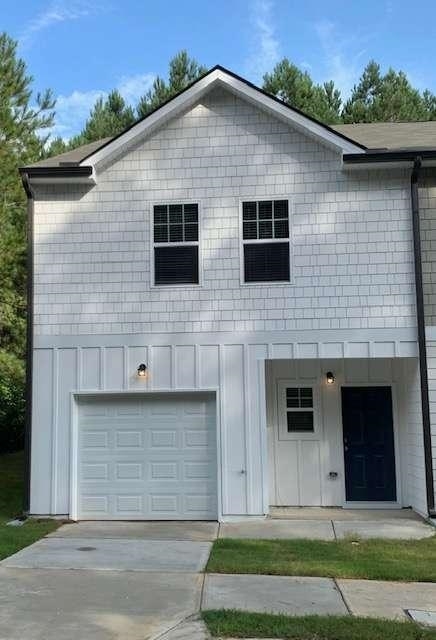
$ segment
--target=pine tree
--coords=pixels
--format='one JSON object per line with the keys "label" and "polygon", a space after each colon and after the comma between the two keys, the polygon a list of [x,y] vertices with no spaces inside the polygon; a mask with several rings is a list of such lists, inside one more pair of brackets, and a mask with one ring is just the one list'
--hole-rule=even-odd
{"label": "pine tree", "polygon": [[21,394],[23,379],[23,359],[25,351],[26,273],[26,199],[17,168],[41,157],[47,137],[42,137],[40,132],[52,126],[54,101],[50,91],[33,96],[31,87],[33,78],[28,75],[24,61],[17,57],[17,44],[5,33],[0,33],[0,40],[0,381],[0,448],[9,447],[11,429],[16,429],[22,418],[23,403]]}
{"label": "pine tree", "polygon": [[381,75],[380,66],[374,61],[370,61],[364,70],[358,83],[354,87],[350,99],[345,103],[342,116],[343,121],[347,123],[358,122],[392,122],[429,120],[436,117],[436,98],[428,89],[422,94],[412,86],[405,73],[401,71],[397,72],[390,68],[385,75]]}
{"label": "pine tree", "polygon": [[333,80],[322,85],[315,84],[307,72],[303,72],[286,58],[285,58],[275,66],[272,72],[264,75],[263,89],[284,101],[291,106],[300,110],[306,114],[327,123],[340,122],[341,96],[339,90],[334,87]]}
{"label": "pine tree", "polygon": [[207,68],[201,65],[195,60],[189,57],[186,51],[182,50],[169,62],[169,71],[168,84],[159,75],[155,80],[151,89],[141,98],[137,107],[137,113],[140,118],[145,116],[151,111],[159,106],[164,102],[184,89],[190,84],[207,72]]}
{"label": "pine tree", "polygon": [[113,90],[106,99],[99,98],[93,108],[81,134],[71,142],[73,147],[79,144],[84,144],[107,137],[111,137],[120,133],[134,123],[135,119],[134,113],[132,107],[128,105],[117,90]]}

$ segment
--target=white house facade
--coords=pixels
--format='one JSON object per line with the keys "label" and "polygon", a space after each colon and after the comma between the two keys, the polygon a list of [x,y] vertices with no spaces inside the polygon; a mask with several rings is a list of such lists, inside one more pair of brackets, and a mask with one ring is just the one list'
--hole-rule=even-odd
{"label": "white house facade", "polygon": [[[31,405],[28,439],[30,489],[29,512],[81,519],[149,520],[224,519],[267,516],[272,506],[411,507],[424,516],[432,515],[431,427],[436,440],[436,313],[433,301],[431,232],[436,208],[430,168],[420,182],[424,291],[427,315],[427,345],[420,335],[411,191],[412,164],[433,166],[431,153],[372,152],[345,132],[328,128],[279,102],[219,66],[120,136],[21,170],[28,194],[32,241],[31,316],[29,343],[32,352]],[[420,370],[427,354],[430,401],[426,406]]]}

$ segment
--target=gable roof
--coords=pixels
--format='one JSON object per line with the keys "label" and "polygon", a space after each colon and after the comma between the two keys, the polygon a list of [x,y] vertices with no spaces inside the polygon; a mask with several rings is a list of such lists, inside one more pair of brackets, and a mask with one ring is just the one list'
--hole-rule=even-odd
{"label": "gable roof", "polygon": [[290,106],[281,100],[267,93],[255,85],[221,66],[217,65],[175,96],[171,98],[114,138],[108,138],[77,148],[72,151],[30,165],[27,169],[42,167],[52,168],[70,165],[82,166],[86,164],[95,166],[129,146],[134,144],[136,140],[150,133],[181,112],[197,102],[209,91],[216,86],[225,87],[233,93],[281,119],[306,134],[343,153],[357,153],[365,150],[365,146],[354,141],[346,135]]}
{"label": "gable roof", "polygon": [[39,175],[46,169],[50,174],[50,178],[55,176],[57,171],[70,178],[67,167],[73,172],[74,168],[92,168],[111,157],[121,152],[143,136],[148,135],[167,121],[200,100],[202,96],[216,86],[221,86],[281,119],[294,127],[343,153],[345,161],[351,155],[363,157],[370,153],[405,152],[428,150],[433,152],[436,148],[436,121],[343,124],[329,126],[276,98],[243,78],[219,65],[217,65],[175,96],[171,98],[117,136],[105,138],[82,146],[68,152],[42,160],[22,169],[23,172],[29,171]]}

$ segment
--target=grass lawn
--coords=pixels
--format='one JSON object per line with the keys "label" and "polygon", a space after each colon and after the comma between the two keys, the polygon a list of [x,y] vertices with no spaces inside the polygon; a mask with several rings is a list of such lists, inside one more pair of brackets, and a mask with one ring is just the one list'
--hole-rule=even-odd
{"label": "grass lawn", "polygon": [[29,519],[20,527],[6,526],[6,522],[21,514],[22,510],[23,480],[23,456],[22,452],[0,455],[0,560],[27,546],[57,528],[61,524],[51,520],[43,520]]}
{"label": "grass lawn", "polygon": [[219,539],[214,543],[206,571],[214,573],[227,573],[314,576],[338,578],[352,578],[382,580],[436,582],[436,537],[411,541],[373,539],[369,540],[348,539],[333,541],[293,540],[257,540]]}
{"label": "grass lawn", "polygon": [[316,616],[294,617],[266,614],[222,610],[218,611],[203,611],[202,616],[212,636],[217,636],[239,638],[281,638],[297,640],[393,640],[436,640],[436,630],[423,629],[411,622],[399,622],[343,616]]}

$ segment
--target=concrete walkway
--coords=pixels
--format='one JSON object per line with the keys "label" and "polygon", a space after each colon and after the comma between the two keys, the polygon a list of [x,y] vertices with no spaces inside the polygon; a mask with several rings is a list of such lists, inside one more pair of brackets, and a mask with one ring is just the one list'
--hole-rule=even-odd
{"label": "concrete walkway", "polygon": [[328,541],[353,536],[364,539],[376,537],[391,539],[419,539],[434,536],[436,529],[410,510],[382,510],[378,511],[309,508],[280,510],[288,517],[257,519],[238,522],[224,523],[220,525],[219,538],[290,539],[302,538]]}
{"label": "concrete walkway", "polygon": [[202,573],[218,528],[216,523],[100,523],[66,524],[53,534],[24,549],[0,563],[0,640],[70,640],[90,638],[94,640],[145,640],[162,636],[199,611],[204,577]]}
{"label": "concrete walkway", "polygon": [[335,580],[326,578],[255,575],[207,574],[202,601],[202,609],[234,609],[245,611],[291,615],[351,615],[406,620],[408,609],[414,609],[436,611],[436,583],[410,583],[358,580]]}
{"label": "concrete walkway", "polygon": [[298,518],[257,520],[225,524],[193,522],[162,523],[90,522],[64,525],[55,532],[0,563],[0,640],[58,640],[60,628],[63,640],[90,638],[98,640],[206,640],[208,633],[198,616],[201,609],[230,608],[252,611],[282,612],[289,615],[320,614],[361,615],[405,619],[405,609],[436,610],[436,584],[412,584],[351,580],[333,580],[324,578],[242,575],[202,574],[215,537],[285,538],[306,537],[331,540],[346,535],[348,526],[363,537],[382,534],[418,538],[433,535],[435,529],[408,513],[404,517],[361,519]]}

